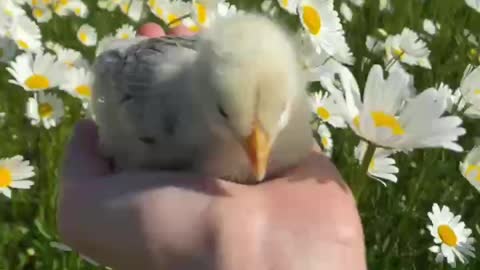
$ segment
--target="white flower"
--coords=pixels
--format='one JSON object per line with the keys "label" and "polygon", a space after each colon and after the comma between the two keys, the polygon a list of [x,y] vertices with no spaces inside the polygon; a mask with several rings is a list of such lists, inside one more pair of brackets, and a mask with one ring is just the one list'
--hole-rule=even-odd
{"label": "white flower", "polygon": [[362,7],[364,4],[365,0],[350,0],[348,1],[355,5],[359,7]]}
{"label": "white flower", "polygon": [[87,103],[89,102],[91,98],[93,81],[94,77],[92,71],[81,68],[77,69],[76,68],[71,70],[67,74],[67,81],[59,87],[63,90]]}
{"label": "white flower", "polygon": [[15,42],[8,38],[2,37],[0,35],[0,62],[7,63],[15,56],[17,49]]}
{"label": "white flower", "polygon": [[438,29],[439,31],[440,29],[440,24],[438,23],[434,23],[432,20],[426,19],[423,22],[423,27],[424,31],[431,35],[435,35]]}
{"label": "white flower", "polygon": [[49,129],[57,126],[64,114],[64,107],[63,103],[61,99],[52,94],[40,92],[36,98],[29,98],[27,102],[26,111],[26,117],[31,120],[32,125],[36,126],[37,125],[42,124],[44,128]]}
{"label": "white flower", "polygon": [[447,107],[446,100],[441,97],[436,89],[427,89],[415,97],[411,97],[412,91],[409,78],[403,73],[397,70],[391,72],[387,79],[384,79],[383,70],[379,65],[374,65],[370,71],[366,83],[362,102],[358,89],[358,85],[352,76],[348,76],[349,80],[342,82],[342,91],[335,87],[331,79],[327,77],[321,78],[321,83],[332,95],[343,110],[343,117],[357,135],[379,146],[401,150],[408,150],[416,148],[427,148],[440,147],[456,151],[462,151],[462,147],[456,143],[459,136],[465,134],[465,129],[461,128],[462,120],[456,116],[442,116],[445,112]]}
{"label": "white flower", "polygon": [[57,15],[62,16],[68,16],[72,14],[74,14],[79,17],[84,18],[88,17],[89,11],[87,5],[80,0],[62,0],[57,2],[54,6],[54,10]]}
{"label": "white flower", "polygon": [[459,215],[455,216],[446,205],[440,209],[439,205],[435,203],[432,208],[432,212],[427,213],[433,225],[427,225],[427,227],[434,239],[435,245],[429,248],[430,251],[437,254],[435,259],[437,263],[441,263],[446,257],[447,263],[454,267],[456,266],[456,258],[463,263],[468,263],[468,257],[475,258],[475,249],[472,245],[475,241],[473,237],[470,237],[472,233],[472,230],[465,227],[465,222],[460,222],[461,216]]}
{"label": "white flower", "polygon": [[471,184],[480,192],[480,146],[477,146],[474,148],[468,153],[463,162],[460,163],[460,170],[462,174],[469,182]]}
{"label": "white flower", "polygon": [[25,16],[20,16],[14,20],[11,29],[10,36],[16,43],[20,49],[27,51],[33,52],[37,52],[41,50],[41,33],[39,28],[35,22]]}
{"label": "white flower", "polygon": [[62,66],[56,61],[54,56],[48,53],[44,54],[38,54],[34,56],[29,53],[25,53],[16,57],[15,61],[11,63],[7,70],[14,78],[13,80],[9,80],[10,83],[16,84],[22,87],[26,90],[35,91],[39,91],[53,88],[59,85],[63,81],[62,70]]}
{"label": "white flower", "polygon": [[46,7],[34,7],[32,10],[32,15],[35,19],[36,21],[40,23],[44,23],[50,21],[52,17],[52,12],[50,8]]}
{"label": "white flower", "polygon": [[97,42],[97,33],[95,29],[91,26],[87,24],[83,24],[78,30],[77,33],[77,37],[78,39],[83,45],[88,46],[94,46]]}
{"label": "white flower", "polygon": [[480,67],[475,68],[469,65],[466,69],[459,89],[462,95],[462,98],[469,107],[465,111],[465,115],[476,119],[480,118]]}
{"label": "white flower", "polygon": [[465,0],[466,4],[473,9],[478,12],[480,12],[480,0]]}
{"label": "white flower", "polygon": [[376,54],[382,52],[384,48],[385,44],[383,41],[376,38],[372,36],[367,36],[366,41],[366,46],[369,51]]}
{"label": "white flower", "polygon": [[144,1],[142,0],[123,0],[119,5],[122,12],[128,16],[131,19],[136,22],[138,22],[142,16],[143,14]]}
{"label": "white flower", "polygon": [[329,157],[331,157],[333,149],[333,142],[332,138],[331,133],[327,126],[323,124],[322,124],[318,126],[317,132],[320,138],[321,147],[325,154]]}
{"label": "white flower", "polygon": [[436,89],[438,91],[439,95],[439,97],[445,99],[447,107],[447,111],[450,112],[451,112],[455,105],[457,105],[458,101],[458,98],[453,95],[453,91],[446,83],[445,85],[442,81]]}
{"label": "white flower", "polygon": [[398,60],[403,63],[410,65],[417,65],[431,70],[431,65],[428,58],[430,54],[430,51],[427,47],[425,42],[419,39],[418,34],[408,28],[404,28],[401,34],[396,35],[387,37],[385,44],[386,56],[386,60],[387,62],[394,58]]}
{"label": "white flower", "polygon": [[323,94],[320,92],[316,92],[311,97],[311,101],[312,111],[316,116],[318,118],[324,122],[329,124],[336,128],[346,128],[347,126],[344,120],[341,115],[341,109],[336,102],[334,98],[327,93]]}
{"label": "white flower", "polygon": [[351,54],[344,36],[344,32],[337,13],[334,9],[333,2],[332,0],[301,0],[299,4],[298,11],[302,25],[305,30],[308,34],[318,53],[324,51],[329,55],[337,55],[341,58],[346,58],[350,54]]}
{"label": "white flower", "polygon": [[[392,151],[381,148],[376,148],[373,156],[369,163],[367,172],[368,176],[380,182],[385,185],[387,184],[380,179],[382,179],[390,181],[396,183],[398,180],[396,174],[400,171],[396,165],[395,159],[391,158],[390,155],[394,153]],[[354,149],[354,155],[360,164],[362,163],[367,149],[368,144],[362,140]]]}
{"label": "white flower", "polygon": [[104,52],[106,48],[107,48],[110,43],[116,40],[111,34],[105,36],[98,42],[96,50],[96,56],[98,56],[103,52]]}
{"label": "white flower", "polygon": [[206,28],[210,26],[214,20],[218,17],[227,17],[237,13],[237,8],[233,5],[228,3],[223,0],[194,0],[192,6],[192,13],[194,21],[202,28]]}
{"label": "white flower", "polygon": [[291,14],[297,14],[297,8],[300,0],[277,0],[279,4],[280,7],[286,11]]}
{"label": "white flower", "polygon": [[116,31],[115,37],[121,39],[131,39],[135,37],[136,36],[136,32],[133,26],[128,24],[124,24],[118,29]]}
{"label": "white flower", "polygon": [[35,175],[33,169],[28,160],[24,160],[23,156],[18,155],[13,157],[9,158],[0,159],[0,193],[11,199],[12,189],[29,189],[34,183],[33,181],[27,180]]}
{"label": "white flower", "polygon": [[343,2],[340,7],[340,12],[344,19],[349,22],[352,20],[353,15],[352,11],[349,6],[345,3]]}
{"label": "white flower", "polygon": [[83,57],[81,53],[75,50],[66,48],[56,48],[56,52],[58,60],[59,63],[63,64],[66,69],[85,67],[85,68],[89,66],[88,62]]}
{"label": "white flower", "polygon": [[25,12],[23,8],[19,6],[18,5],[18,4],[11,0],[3,0],[1,1],[0,2],[0,17],[5,16],[11,17],[15,17],[25,15]]}

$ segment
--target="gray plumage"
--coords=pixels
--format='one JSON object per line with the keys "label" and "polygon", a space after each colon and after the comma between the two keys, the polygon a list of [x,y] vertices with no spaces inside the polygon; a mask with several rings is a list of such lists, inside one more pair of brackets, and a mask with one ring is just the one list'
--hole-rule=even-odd
{"label": "gray plumage", "polygon": [[219,18],[212,27],[195,38],[166,38],[143,40],[117,45],[99,57],[95,66],[94,104],[93,108],[99,128],[103,153],[114,157],[116,165],[122,169],[148,168],[163,169],[188,169],[237,182],[257,182],[297,163],[307,156],[311,149],[313,140],[309,123],[310,111],[305,89],[306,81],[301,70],[295,48],[287,33],[280,26],[263,16],[248,14],[241,14],[226,18]]}

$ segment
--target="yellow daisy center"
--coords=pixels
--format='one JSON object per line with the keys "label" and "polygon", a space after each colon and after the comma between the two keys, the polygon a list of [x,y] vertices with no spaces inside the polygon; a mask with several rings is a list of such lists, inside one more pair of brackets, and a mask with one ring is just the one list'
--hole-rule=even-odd
{"label": "yellow daisy center", "polygon": [[60,2],[59,0],[60,4],[65,5],[69,3],[69,0],[60,0]]}
{"label": "yellow daisy center", "polygon": [[32,0],[32,5],[34,6],[38,5],[38,0]]}
{"label": "yellow daisy center", "polygon": [[197,3],[196,4],[197,14],[199,23],[203,25],[204,24],[206,23],[207,19],[207,11],[205,6],[201,4]]}
{"label": "yellow daisy center", "polygon": [[91,87],[87,85],[80,85],[82,86],[78,86],[75,90],[75,92],[81,96],[86,97],[91,97]]}
{"label": "yellow daisy center", "polygon": [[356,116],[353,120],[354,127],[355,126],[358,130],[360,127],[360,120],[359,116]]}
{"label": "yellow daisy center", "polygon": [[155,5],[155,0],[148,0],[148,4],[149,6],[154,7]]}
{"label": "yellow daisy center", "polygon": [[74,11],[77,16],[80,16],[81,14],[81,8],[75,8]]}
{"label": "yellow daisy center", "polygon": [[122,12],[127,13],[128,13],[129,9],[129,4],[127,3],[120,6],[120,7],[122,11]]}
{"label": "yellow daisy center", "polygon": [[54,111],[52,106],[48,103],[43,103],[39,105],[39,109],[38,109],[40,117],[43,118],[49,118],[53,115],[53,111]]}
{"label": "yellow daisy center", "polygon": [[440,225],[438,228],[438,232],[439,236],[443,243],[447,245],[452,247],[457,245],[457,237],[455,233],[451,227],[447,225]]}
{"label": "yellow daisy center", "polygon": [[475,48],[473,48],[469,50],[469,54],[474,57],[477,56],[478,52]]}
{"label": "yellow daisy center", "polygon": [[479,182],[480,182],[480,166],[476,165],[469,165],[466,170],[465,173],[466,177],[474,172],[476,172],[475,180]]}
{"label": "yellow daisy center", "polygon": [[473,91],[475,95],[480,95],[480,89],[476,89]]}
{"label": "yellow daisy center", "polygon": [[87,43],[88,41],[88,36],[85,32],[81,32],[79,36],[81,41],[84,43]]}
{"label": "yellow daisy center", "polygon": [[393,135],[401,135],[405,134],[405,131],[401,126],[397,119],[393,116],[380,111],[376,111],[371,113],[371,116],[374,122],[376,127],[383,127],[390,128],[392,131]]}
{"label": "yellow daisy center", "polygon": [[174,20],[176,22],[172,24],[172,27],[176,27],[180,25],[181,22],[180,21],[176,21],[176,19],[177,20],[179,19],[176,15],[172,14],[169,14],[167,19],[169,24],[173,22]]}
{"label": "yellow daisy center", "polygon": [[30,48],[30,47],[26,42],[22,40],[18,40],[17,43],[18,46],[22,49],[26,50]]}
{"label": "yellow daisy center", "polygon": [[36,8],[38,9],[34,9],[33,12],[33,16],[37,18],[41,18],[44,14],[43,10]]}
{"label": "yellow daisy center", "polygon": [[401,60],[405,55],[405,51],[402,49],[400,49],[394,48],[392,51],[393,54],[396,58]]}
{"label": "yellow daisy center", "polygon": [[12,175],[10,170],[2,167],[1,169],[0,167],[0,188],[5,188],[10,186],[10,185],[13,181]]}
{"label": "yellow daisy center", "polygon": [[282,4],[284,7],[288,7],[288,0],[282,0]]}
{"label": "yellow daisy center", "polygon": [[194,26],[190,26],[189,29],[189,30],[193,32],[197,32],[201,30],[200,29],[198,25],[192,25]]}
{"label": "yellow daisy center", "polygon": [[318,107],[317,110],[317,115],[323,120],[327,121],[330,117],[331,116],[329,111],[324,107]]}
{"label": "yellow daisy center", "polygon": [[50,83],[49,79],[45,76],[41,75],[37,75],[35,74],[31,76],[25,81],[25,85],[29,88],[33,90],[41,90],[49,88],[50,84]]}
{"label": "yellow daisy center", "polygon": [[158,17],[162,17],[164,12],[162,8],[158,7],[156,7],[155,12],[156,13]]}
{"label": "yellow daisy center", "polygon": [[329,148],[329,142],[327,137],[322,137],[321,140],[321,142],[324,148],[327,149]]}
{"label": "yellow daisy center", "polygon": [[315,8],[314,8],[310,6],[304,6],[303,8],[303,12],[302,17],[303,15],[303,20],[311,34],[315,35],[319,34],[321,29],[322,23],[320,15]]}
{"label": "yellow daisy center", "polygon": [[131,36],[127,33],[123,33],[121,36],[122,39],[129,39],[130,37]]}
{"label": "yellow daisy center", "polygon": [[373,157],[370,162],[368,167],[368,171],[373,170],[375,167],[375,161]]}

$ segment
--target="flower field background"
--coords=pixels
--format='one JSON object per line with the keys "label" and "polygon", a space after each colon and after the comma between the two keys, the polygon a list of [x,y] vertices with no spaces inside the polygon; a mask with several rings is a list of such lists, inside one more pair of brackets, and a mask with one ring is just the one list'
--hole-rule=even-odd
{"label": "flower field background", "polygon": [[[466,156],[480,141],[480,98],[480,72],[474,70],[467,81],[464,74],[468,66],[473,70],[480,64],[480,1],[446,0],[408,0],[386,1],[337,0],[332,10],[337,11],[344,31],[339,34],[339,39],[344,38],[356,61],[346,60],[350,54],[347,49],[332,54],[338,61],[325,57],[321,64],[335,61],[335,65],[325,67],[334,70],[342,61],[354,76],[361,92],[365,92],[368,74],[376,63],[393,74],[396,69],[412,76],[416,95],[429,88],[434,88],[440,101],[443,115],[457,115],[462,121],[457,124],[465,129],[465,135],[455,127],[446,131],[447,141],[460,145],[463,150],[443,142],[425,149],[414,143],[400,148],[395,140],[390,144],[363,130],[367,124],[355,124],[364,120],[348,119],[338,108],[341,97],[335,96],[335,78],[313,72],[318,78],[312,78],[313,128],[320,144],[331,157],[357,197],[365,232],[369,269],[451,269],[455,261],[456,269],[480,269],[480,262],[476,255],[480,248],[474,239],[480,239],[480,159],[475,151]],[[0,159],[21,155],[33,168],[34,175],[15,180],[32,180],[34,185],[17,189],[7,179],[13,180],[3,159],[0,165],[0,270],[39,269],[103,269],[72,251],[63,250],[56,226],[56,204],[61,162],[65,145],[77,120],[87,116],[88,93],[66,83],[50,89],[25,89],[33,85],[14,77],[7,69],[26,51],[34,51],[35,42],[28,31],[13,33],[2,33],[2,18],[0,19]],[[149,7],[162,1],[137,1],[123,0],[119,1],[69,0],[74,3],[70,11],[54,10],[51,19],[43,13],[36,13],[31,1],[0,0],[0,17],[8,18],[9,3],[26,2],[13,5],[20,8],[41,28],[41,47],[52,47],[48,40],[79,52],[82,58],[92,63],[100,40],[109,35],[131,35],[127,27],[118,34],[117,30],[127,23],[135,29],[146,22],[153,21],[164,25],[169,19],[159,19],[158,9]],[[314,27],[306,14],[306,6],[319,7],[324,0],[296,1],[303,9],[302,13],[286,1],[231,0],[238,10],[268,13],[292,29]],[[39,95],[47,91],[62,99],[63,114],[50,122],[45,120],[38,103],[33,114],[26,109],[30,98],[34,98],[33,102],[41,103]],[[372,162],[359,162],[362,156],[369,158],[374,154],[372,144],[399,150],[385,153],[383,175],[379,157],[376,153]],[[375,127],[390,126],[394,134],[397,116],[392,119],[383,114],[376,114]],[[324,55],[332,47],[341,47],[343,40],[320,40],[318,45]],[[5,39],[13,39],[21,49],[10,55]],[[406,27],[417,34],[411,44],[402,36]],[[78,31],[84,23],[93,26],[96,37],[86,30],[83,36]],[[356,148],[360,141],[359,136],[370,141],[370,147]],[[427,115],[436,108],[425,106],[416,116]],[[136,16],[133,1],[143,6],[140,18]],[[337,98],[332,102],[322,96],[313,96],[318,91]],[[189,20],[185,25],[197,30],[195,22]],[[310,32],[309,42],[321,39]],[[54,76],[67,77],[66,68]],[[442,90],[441,83],[448,85],[453,91]],[[89,63],[77,64],[88,71]],[[424,46],[419,46],[416,39],[424,40]],[[44,12],[56,4],[40,8]],[[306,65],[306,70],[314,70],[313,66]],[[58,1],[67,7],[69,1]],[[332,121],[334,115],[340,117],[338,121]],[[11,195],[4,190],[12,188]],[[394,35],[402,41],[396,43]],[[414,132],[422,127],[413,127]],[[28,43],[26,48],[20,41]],[[84,78],[87,85],[92,82]]]}

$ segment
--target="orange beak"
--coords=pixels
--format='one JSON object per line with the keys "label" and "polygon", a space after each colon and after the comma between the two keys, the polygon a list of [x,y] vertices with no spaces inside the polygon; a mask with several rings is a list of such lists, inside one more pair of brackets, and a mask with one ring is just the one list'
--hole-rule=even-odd
{"label": "orange beak", "polygon": [[267,135],[261,127],[256,123],[252,132],[246,139],[245,144],[246,151],[249,159],[254,171],[255,176],[259,182],[263,180],[266,175],[269,158],[271,147],[270,141]]}

